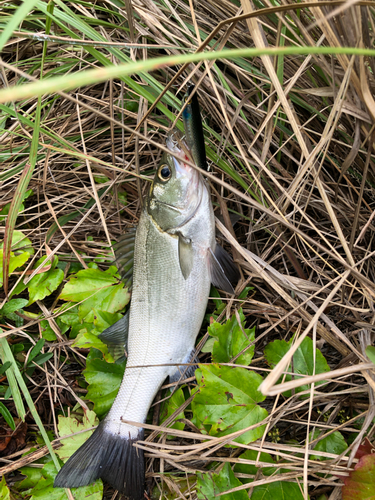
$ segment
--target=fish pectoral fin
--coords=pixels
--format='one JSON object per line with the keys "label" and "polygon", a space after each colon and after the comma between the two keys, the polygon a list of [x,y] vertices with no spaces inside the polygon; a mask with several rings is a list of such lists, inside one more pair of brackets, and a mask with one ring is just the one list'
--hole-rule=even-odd
{"label": "fish pectoral fin", "polygon": [[198,363],[199,361],[195,349],[192,349],[182,362],[183,365],[177,367],[176,372],[169,376],[170,383],[175,383],[190,377],[194,376],[197,366],[196,364],[189,366],[185,366],[184,364],[189,363]]}
{"label": "fish pectoral fin", "polygon": [[190,239],[186,238],[180,233],[178,235],[178,246],[179,260],[180,268],[185,280],[189,277],[193,267],[194,257],[192,242]]}
{"label": "fish pectoral fin", "polygon": [[231,282],[237,283],[240,278],[240,274],[230,255],[217,243],[214,252],[210,247],[210,259],[211,283],[215,286],[231,294],[234,294],[234,289]]}
{"label": "fish pectoral fin", "polygon": [[124,235],[121,236],[118,242],[113,245],[113,247],[115,254],[115,259],[114,263],[117,267],[122,280],[126,286],[130,289],[132,285],[133,272],[134,256],[134,251],[136,231],[137,227],[132,227],[126,231]]}
{"label": "fish pectoral fin", "polygon": [[105,330],[98,336],[100,340],[108,346],[108,349],[115,361],[119,360],[120,358],[124,357],[124,350],[128,351],[127,350],[129,322],[129,314],[130,310],[129,308],[124,317],[109,327]]}

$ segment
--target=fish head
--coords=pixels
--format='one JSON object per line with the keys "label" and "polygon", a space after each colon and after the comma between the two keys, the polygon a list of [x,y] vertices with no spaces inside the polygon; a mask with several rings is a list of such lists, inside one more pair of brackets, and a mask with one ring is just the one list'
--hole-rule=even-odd
{"label": "fish head", "polygon": [[147,211],[162,230],[166,231],[177,228],[189,220],[194,215],[198,208],[201,200],[204,187],[204,182],[203,178],[195,168],[187,164],[186,161],[191,161],[187,147],[180,139],[175,132],[167,137],[167,147],[174,155],[165,152],[158,167],[147,198]]}

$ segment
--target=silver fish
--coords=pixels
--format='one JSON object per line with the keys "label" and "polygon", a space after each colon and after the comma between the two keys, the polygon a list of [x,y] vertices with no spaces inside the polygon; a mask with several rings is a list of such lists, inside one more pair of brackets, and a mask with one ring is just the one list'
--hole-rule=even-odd
{"label": "silver fish", "polygon": [[238,278],[237,270],[228,254],[216,243],[214,216],[209,190],[202,176],[192,167],[187,164],[186,146],[182,144],[175,133],[167,139],[167,147],[175,156],[165,154],[158,168],[144,205],[134,240],[134,232],[126,235],[115,249],[119,270],[124,280],[130,280],[129,263],[134,260],[130,311],[122,320],[103,332],[101,338],[112,346],[121,345],[122,354],[125,342],[128,355],[125,373],[117,396],[109,413],[89,439],[75,453],[61,469],[55,480],[54,487],[76,487],[86,485],[101,477],[131,500],[139,500],[144,497],[144,462],[142,450],[132,445],[143,438],[143,429],[130,425],[124,421],[144,423],[153,399],[167,376],[173,381],[179,379],[184,368],[178,364],[189,363],[194,356],[194,346],[206,309],[211,283],[229,292],[234,292],[228,277],[234,280]]}

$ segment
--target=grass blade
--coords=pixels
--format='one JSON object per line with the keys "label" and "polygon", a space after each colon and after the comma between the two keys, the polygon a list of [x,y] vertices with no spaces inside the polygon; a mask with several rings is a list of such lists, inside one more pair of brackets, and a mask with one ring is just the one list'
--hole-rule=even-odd
{"label": "grass blade", "polygon": [[[29,408],[32,415],[35,421],[38,426],[40,432],[50,453],[57,470],[60,470],[60,466],[42,422],[36,409],[33,401],[25,383],[21,373],[16,363],[12,352],[9,346],[8,342],[6,338],[0,338],[0,350],[3,360],[3,362],[7,361],[11,362],[12,366],[8,371],[8,375],[12,369],[15,379],[15,384],[17,384],[21,390]],[[25,412],[22,419],[24,421]]]}

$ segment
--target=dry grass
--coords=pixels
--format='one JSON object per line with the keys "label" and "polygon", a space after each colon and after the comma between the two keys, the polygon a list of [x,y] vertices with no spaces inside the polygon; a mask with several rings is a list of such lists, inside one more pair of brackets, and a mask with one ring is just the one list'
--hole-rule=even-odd
{"label": "dry grass", "polygon": [[[297,480],[312,499],[324,493],[332,500],[340,497],[341,480],[355,464],[355,453],[364,436],[374,439],[374,375],[363,349],[374,340],[375,169],[373,120],[375,116],[374,87],[375,61],[354,56],[276,56],[187,66],[179,75],[176,66],[152,73],[152,82],[141,75],[133,77],[142,93],[125,80],[94,84],[65,95],[44,96],[37,164],[29,186],[34,192],[16,226],[26,233],[40,252],[55,251],[61,260],[87,262],[106,252],[110,255],[110,243],[139,220],[140,192],[144,193],[161,153],[155,145],[162,143],[180,109],[172,96],[191,79],[198,84],[208,143],[216,214],[227,209],[243,216],[233,231],[218,222],[226,244],[230,243],[244,275],[238,291],[250,282],[255,292],[242,304],[249,324],[257,326],[256,356],[251,368],[265,376],[270,372],[263,358],[263,348],[270,340],[295,337],[295,349],[307,334],[324,354],[332,370],[337,370],[326,384],[310,390],[305,399],[281,396],[281,388],[274,385],[290,361],[290,355],[266,379],[267,434],[264,439],[241,448],[264,451],[275,457],[294,458],[284,479]],[[116,65],[123,50],[132,60],[195,50],[223,22],[213,39],[217,47],[272,46],[284,45],[374,47],[374,2],[334,2],[297,11],[284,0],[281,9],[246,19],[240,16],[260,9],[249,0],[204,2],[134,0],[118,12],[111,0],[93,4],[65,2],[76,15],[81,16],[110,45],[95,43],[96,50]],[[148,485],[157,486],[172,498],[195,498],[194,471],[204,471],[212,463],[238,463],[239,450],[223,447],[236,437],[208,438],[196,432],[193,425],[186,421],[188,431],[167,431],[175,437],[167,443],[156,420],[145,428],[156,431],[145,442]],[[71,349],[71,342],[62,337],[52,315],[58,301],[35,304],[33,312],[44,315],[58,334],[56,343],[48,345],[56,354],[29,387],[46,428],[57,429],[52,410],[82,397],[85,391],[72,383],[84,365],[85,353]],[[1,173],[0,207],[11,201],[29,153],[36,99],[8,105],[17,113],[15,118],[8,117],[0,136]],[[52,22],[52,33],[59,36],[48,43],[44,71],[74,72],[103,64],[92,50],[92,38],[73,25],[71,35]],[[33,38],[45,20],[39,11],[40,23],[31,17],[3,50],[2,79],[9,85],[20,83],[22,71],[26,77],[39,78],[42,44]],[[309,433],[316,428],[321,432],[319,439],[338,429],[347,436],[355,434],[346,457],[312,450]],[[43,448],[21,459],[20,452],[3,460],[2,473],[9,473],[47,453]],[[48,231],[59,217],[81,209],[92,198],[96,199],[92,207],[48,236]],[[151,103],[146,94],[158,95],[177,74],[169,94],[144,118]],[[40,318],[10,332],[19,336],[37,332]],[[189,488],[182,492],[172,475],[160,475],[173,471],[190,477]],[[60,352],[75,360],[74,370],[60,362]],[[229,300],[223,316],[230,317],[236,308],[237,300]],[[281,479],[277,477],[257,477],[252,486]],[[312,453],[327,458],[324,462],[308,459]],[[280,440],[275,443],[269,437],[277,428]],[[107,486],[104,498],[110,498],[113,492]],[[262,5],[270,8],[274,5],[267,0]],[[137,183],[137,170],[144,181]],[[120,202],[126,192],[127,204]],[[318,473],[331,474],[323,479]]]}

